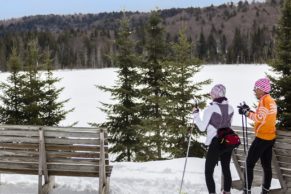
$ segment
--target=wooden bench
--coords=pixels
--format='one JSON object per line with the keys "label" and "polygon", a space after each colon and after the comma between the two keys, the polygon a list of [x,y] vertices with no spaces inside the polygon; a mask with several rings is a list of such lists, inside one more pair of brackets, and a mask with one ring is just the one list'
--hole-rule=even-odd
{"label": "wooden bench", "polygon": [[[291,194],[291,132],[287,131],[277,130],[277,138],[273,150],[272,166],[273,178],[278,179],[280,184],[281,188],[277,189],[273,189],[270,193],[277,194]],[[242,143],[233,153],[232,158],[233,161],[240,178],[240,181],[233,181],[233,186],[238,189],[242,189],[244,177],[243,172],[244,174],[244,168],[245,158],[243,142],[243,132],[241,127],[234,126],[233,128],[239,135],[241,139]],[[253,186],[261,186],[262,182],[263,175],[263,171],[259,160],[254,169],[254,177]],[[248,146],[249,148],[254,138],[253,128],[248,127]]]}
{"label": "wooden bench", "polygon": [[23,174],[38,175],[38,194],[47,194],[54,185],[54,176],[72,176],[99,177],[99,194],[104,194],[109,193],[109,179],[113,166],[109,166],[108,151],[107,131],[103,129],[91,128],[81,128],[71,127],[67,128],[55,127],[4,125],[0,125],[0,173],[10,173]]}

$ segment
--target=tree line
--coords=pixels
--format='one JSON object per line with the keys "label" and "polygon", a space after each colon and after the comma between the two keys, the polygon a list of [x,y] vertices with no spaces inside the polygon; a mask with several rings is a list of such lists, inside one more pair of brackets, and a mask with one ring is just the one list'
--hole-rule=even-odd
{"label": "tree line", "polygon": [[[165,27],[166,39],[167,42],[177,42],[179,34],[179,26],[185,24],[185,33],[187,38],[191,43],[192,53],[205,63],[265,63],[274,57],[274,39],[277,29],[275,21],[279,15],[278,9],[282,2],[278,0],[274,0],[267,3],[254,3],[250,4],[246,1],[240,1],[237,6],[233,4],[224,4],[216,7],[175,9],[161,10],[161,25]],[[122,15],[121,11],[109,13],[63,16],[52,15],[44,16],[34,16],[21,18],[15,21],[4,21],[0,22],[0,70],[6,71],[7,63],[9,58],[12,53],[12,45],[18,49],[21,60],[27,53],[28,42],[33,38],[37,40],[40,50],[50,49],[52,59],[52,66],[57,69],[90,68],[100,68],[118,66],[108,56],[116,53],[116,47],[114,43],[117,35],[120,24],[118,22]],[[149,17],[149,13],[130,12],[126,12],[129,18],[129,22],[135,35],[134,39],[140,43],[135,46],[135,50],[141,54],[145,51],[146,22]]]}

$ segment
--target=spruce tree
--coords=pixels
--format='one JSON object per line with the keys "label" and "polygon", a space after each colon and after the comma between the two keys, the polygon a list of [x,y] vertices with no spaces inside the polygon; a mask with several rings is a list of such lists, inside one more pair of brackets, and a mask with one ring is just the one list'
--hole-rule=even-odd
{"label": "spruce tree", "polygon": [[[51,69],[49,68],[51,61],[49,58],[49,54],[45,55],[44,62],[42,62],[41,55],[39,51],[37,41],[31,41],[28,46],[28,50],[27,57],[24,63],[24,71],[20,71],[21,64],[15,48],[10,59],[8,70],[11,70],[7,82],[0,83],[3,93],[0,97],[2,104],[0,108],[1,118],[1,122],[7,124],[37,125],[50,125],[48,126],[57,125],[62,120],[69,111],[63,111],[65,101],[57,102],[57,99],[62,89],[56,89],[53,85],[60,80],[53,77]],[[46,78],[43,78],[41,73],[37,70],[44,67],[44,64],[47,68],[47,74]]]}
{"label": "spruce tree", "polygon": [[165,33],[164,29],[162,25],[162,21],[158,11],[152,11],[148,20],[146,28],[145,52],[141,71],[142,69],[141,87],[142,85],[141,96],[142,94],[141,101],[143,106],[141,114],[142,118],[142,127],[143,131],[146,135],[144,137],[144,160],[151,160],[162,159],[162,152],[165,148],[165,141],[163,135],[167,129],[165,123],[165,116],[164,118],[165,111],[167,91],[163,90],[163,86],[167,84],[167,79],[168,69],[164,68],[162,65],[166,58],[167,48],[165,40]]}
{"label": "spruce tree", "polygon": [[207,52],[207,46],[205,38],[203,31],[204,30],[201,30],[198,41],[197,42],[196,51],[197,49],[197,54],[199,59],[204,60],[206,58]]}
{"label": "spruce tree", "polygon": [[208,62],[216,63],[217,61],[217,43],[214,36],[213,32],[211,31],[208,37],[207,42],[208,54],[207,52],[208,58],[207,57],[208,61],[207,59]]}
{"label": "spruce tree", "polygon": [[271,92],[273,96],[276,100],[278,107],[278,114],[279,126],[290,130],[291,126],[291,66],[291,0],[285,0],[283,4],[282,11],[281,10],[282,15],[279,22],[278,33],[276,39],[276,56],[274,60],[270,65],[276,74],[275,76],[270,76],[272,83],[272,88],[273,88]]}
{"label": "spruce tree", "polygon": [[60,82],[60,78],[54,77],[52,69],[52,61],[51,59],[49,50],[46,50],[44,54],[43,62],[43,68],[46,70],[44,78],[43,77],[44,85],[42,91],[44,94],[42,101],[40,103],[41,108],[40,113],[40,117],[42,121],[42,125],[51,126],[56,126],[60,123],[59,122],[63,120],[68,113],[73,111],[75,109],[65,110],[64,108],[64,104],[70,100],[68,99],[61,101],[59,100],[59,96],[64,89],[64,87],[60,88],[56,88],[56,83]]}
{"label": "spruce tree", "polygon": [[99,89],[112,93],[111,95],[116,103],[114,104],[110,104],[102,103],[103,107],[102,110],[107,113],[107,121],[101,125],[108,129],[111,137],[109,141],[113,146],[108,150],[112,153],[116,154],[116,161],[132,161],[141,160],[139,148],[140,149],[141,144],[140,131],[138,126],[140,122],[139,113],[138,109],[139,105],[137,101],[138,94],[137,85],[139,78],[137,71],[137,67],[139,59],[135,53],[135,43],[132,39],[131,31],[128,19],[124,16],[120,23],[120,29],[119,29],[116,41],[117,52],[116,56],[112,56],[113,60],[118,68],[117,84],[112,87],[99,86]]}
{"label": "spruce tree", "polygon": [[34,40],[29,42],[28,47],[28,51],[24,66],[24,80],[23,97],[24,107],[23,111],[24,117],[23,123],[29,125],[42,125],[43,123],[41,117],[41,103],[44,98],[45,94],[43,90],[42,90],[45,85],[45,81],[41,80],[41,75],[38,70],[39,70],[41,63],[40,58],[41,58],[37,42],[38,41]]}
{"label": "spruce tree", "polygon": [[[191,114],[193,107],[193,98],[198,99],[200,107],[205,104],[206,94],[201,94],[200,91],[205,84],[209,84],[210,80],[199,82],[193,84],[193,76],[200,71],[201,67],[200,61],[191,54],[191,43],[189,43],[185,34],[185,30],[180,30],[179,35],[178,42],[172,45],[172,54],[170,59],[165,64],[169,69],[170,74],[168,77],[168,83],[165,87],[169,94],[169,99],[167,105],[167,129],[165,137],[167,141],[167,152],[173,157],[184,157],[186,154],[187,146],[187,142],[184,141],[187,135],[186,133],[188,128],[190,127],[189,123]],[[202,144],[197,141],[193,141],[190,156],[203,157],[205,150]],[[195,127],[192,134],[198,137],[200,134]]]}
{"label": "spruce tree", "polygon": [[232,43],[228,49],[229,50],[227,58],[229,60],[226,62],[231,63],[244,63],[247,57],[247,51],[245,37],[241,34],[241,30],[238,28],[236,28],[235,31],[234,37],[232,41]]}
{"label": "spruce tree", "polygon": [[23,74],[20,73],[20,65],[21,67],[20,59],[15,48],[13,48],[12,53],[9,59],[8,64],[8,70],[10,71],[10,75],[8,77],[6,82],[2,82],[0,86],[2,93],[0,97],[2,104],[1,102],[0,111],[0,121],[1,123],[10,124],[23,124],[22,122],[24,117],[23,112],[23,88],[24,84],[23,82],[24,78]]}

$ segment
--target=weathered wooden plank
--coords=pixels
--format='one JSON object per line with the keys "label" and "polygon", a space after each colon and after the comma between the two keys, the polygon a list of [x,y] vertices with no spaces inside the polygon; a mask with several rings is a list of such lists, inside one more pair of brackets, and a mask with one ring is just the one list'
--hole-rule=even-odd
{"label": "weathered wooden plank", "polygon": [[10,142],[19,143],[38,143],[38,137],[32,138],[34,137],[23,137],[7,136],[2,136],[0,139],[0,143]]}
{"label": "weathered wooden plank", "polygon": [[[64,164],[64,165],[68,164],[72,164],[89,165],[99,165],[100,158],[82,159],[84,158],[69,158],[59,159],[53,158],[47,160],[47,163],[54,164]],[[0,157],[0,163],[33,163],[37,164],[38,162],[38,158],[36,157],[13,157],[9,156],[11,157]],[[108,165],[109,165],[109,159],[105,159],[105,164]]]}
{"label": "weathered wooden plank", "polygon": [[281,130],[277,130],[277,135],[280,136],[287,137],[291,137],[291,131]]}
{"label": "weathered wooden plank", "polygon": [[12,169],[18,170],[22,170],[20,169],[27,170],[34,170],[38,171],[38,163],[17,163],[19,164],[15,163],[0,163],[0,169],[7,169],[14,170]]}
{"label": "weathered wooden plank", "polygon": [[71,131],[86,131],[91,132],[89,131],[95,132],[97,132],[96,131],[100,133],[100,131],[105,131],[103,132],[107,133],[107,129],[103,128],[84,127],[59,127],[43,126],[25,125],[0,125],[0,130],[3,129],[12,129],[29,130],[34,130],[38,131],[39,128],[41,128],[45,131],[48,130]]}
{"label": "weathered wooden plank", "polygon": [[[51,175],[50,171],[69,172],[78,172],[83,173],[87,172],[90,173],[90,172],[94,173],[98,173],[99,171],[99,166],[97,165],[68,165],[52,164],[48,164],[48,175],[49,173]],[[5,163],[7,164],[1,163],[0,164],[0,169],[6,169],[7,171],[22,170],[33,170],[37,172],[36,174],[40,175],[39,174],[38,170],[38,165],[37,163],[29,164],[28,163],[24,164],[25,163],[19,164],[13,164]],[[109,169],[109,167],[107,165],[106,171],[110,170]]]}
{"label": "weathered wooden plank", "polygon": [[276,139],[276,143],[274,144],[280,144],[280,143],[288,145],[289,144],[290,145],[291,144],[291,140],[289,138],[283,137],[277,137]]}
{"label": "weathered wooden plank", "polygon": [[[77,132],[63,131],[46,131],[45,133],[45,137],[55,137],[59,138],[63,137],[68,138],[84,138],[99,139],[99,133],[97,132],[94,133],[90,132],[83,132],[75,131]],[[38,131],[26,130],[0,130],[0,136],[4,136],[21,137],[38,137]]]}
{"label": "weathered wooden plank", "polygon": [[54,152],[48,151],[47,153],[47,157],[48,159],[55,158],[70,158],[74,157],[83,158],[98,158],[100,157],[100,153],[98,152]]}
{"label": "weathered wooden plank", "polygon": [[[50,144],[46,144],[46,149],[49,151],[59,150],[66,151],[98,151],[100,150],[100,146],[94,145],[79,145],[81,144],[75,145],[66,145]],[[107,146],[105,150],[109,151],[108,150],[108,148]]]}
{"label": "weathered wooden plank", "polygon": [[[100,177],[99,172],[79,172],[63,171],[50,171],[49,174],[51,176],[73,176],[90,177]],[[106,177],[110,177],[111,175],[111,171],[107,171],[109,172],[106,172]]]}
{"label": "weathered wooden plank", "polygon": [[35,157],[25,156],[21,157],[17,156],[6,156],[4,157],[0,157],[0,163],[36,163],[38,162],[38,158],[36,155]]}
{"label": "weathered wooden plank", "polygon": [[[39,156],[38,151],[24,151],[6,150],[2,150],[4,151],[0,151],[1,160],[5,160],[4,159],[12,161],[10,162],[22,160],[25,161],[37,161],[37,157]],[[75,158],[80,160],[87,159],[91,159],[89,158],[95,159],[99,159],[100,157],[100,153],[98,152],[56,152],[48,151],[47,154],[47,159],[51,161],[52,159],[71,158],[71,159]],[[108,161],[108,154],[107,152],[105,160],[106,158]]]}
{"label": "weathered wooden plank", "polygon": [[283,143],[284,142],[279,143],[281,142],[276,142],[274,146],[274,149],[284,149],[291,150],[291,144]]}
{"label": "weathered wooden plank", "polygon": [[63,137],[68,138],[82,138],[99,139],[99,133],[80,132],[78,131],[74,132],[58,131],[45,131],[45,137],[55,137],[59,138]]}
{"label": "weathered wooden plank", "polygon": [[0,149],[17,149],[24,150],[22,149],[29,150],[34,150],[38,149],[38,144],[36,143],[37,144],[21,143],[1,143],[0,145]]}
{"label": "weathered wooden plank", "polygon": [[276,155],[283,156],[287,156],[285,157],[291,156],[291,150],[280,149],[274,148],[272,149],[274,150]]}
{"label": "weathered wooden plank", "polygon": [[291,163],[287,163],[279,161],[278,164],[281,170],[283,167],[284,169],[291,170]]}
{"label": "weathered wooden plank", "polygon": [[100,140],[98,139],[75,139],[71,138],[73,139],[57,138],[46,138],[46,143],[49,144],[74,144],[91,145],[100,145]]}
{"label": "weathered wooden plank", "polygon": [[[99,173],[87,172],[80,172],[62,171],[64,172],[58,171],[49,171],[49,176],[73,176],[90,177],[99,177]],[[12,169],[0,168],[0,172],[3,173],[20,174],[37,175],[38,175],[38,170],[20,169]],[[106,171],[106,176],[109,177],[110,177],[111,173],[111,170],[109,171],[110,170]]]}
{"label": "weathered wooden plank", "polygon": [[41,127],[40,126],[24,125],[0,125],[0,129],[7,129],[11,130],[9,129],[16,130],[16,129],[23,130],[32,130],[39,131],[37,130]]}
{"label": "weathered wooden plank", "polygon": [[[48,161],[47,162],[51,164],[72,164],[89,165],[99,165],[100,158],[95,159],[95,158],[90,159],[76,158],[61,159],[57,159],[53,158],[54,159],[48,159]],[[109,159],[105,159],[105,164],[108,165],[109,165]]]}
{"label": "weathered wooden plank", "polygon": [[[71,144],[66,145],[58,144],[46,144],[46,149],[49,150],[54,150],[75,151],[73,150],[78,151],[76,150],[83,151],[98,151],[100,150],[100,146],[98,145],[89,145],[75,144],[77,145]],[[19,143],[1,143],[0,146],[0,150],[10,149],[17,150],[38,150],[38,144]],[[105,146],[105,151],[109,152],[108,151],[108,146]]]}
{"label": "weathered wooden plank", "polygon": [[107,133],[107,129],[103,128],[98,128],[82,127],[52,127],[47,126],[43,127],[44,132],[45,131],[50,131],[48,130],[55,131],[62,131],[77,132],[75,131],[89,132],[96,133],[96,132],[100,133],[100,131],[103,131]]}
{"label": "weathered wooden plank", "polygon": [[34,175],[38,175],[38,169],[12,169],[4,168],[0,168],[0,172],[2,173],[13,174],[25,174]]}
{"label": "weathered wooden plank", "polygon": [[0,155],[1,157],[16,156],[31,157],[37,157],[38,155],[38,150],[34,151],[26,151],[22,150],[24,151],[20,150],[22,151],[14,150],[10,150],[6,149],[8,150],[2,150],[0,151]]}
{"label": "weathered wooden plank", "polygon": [[63,165],[65,164],[48,164],[48,170],[51,171],[64,171],[81,172],[98,172],[99,168],[99,165],[85,165],[71,164],[67,165],[69,164]]}
{"label": "weathered wooden plank", "polygon": [[[47,159],[49,161],[57,161],[57,159],[65,159],[67,158],[73,161],[78,161],[80,162],[85,161],[89,161],[89,159],[90,159],[94,160],[92,161],[99,160],[100,153],[98,152],[89,153],[75,152],[52,152],[48,152]],[[6,152],[4,153],[0,152],[0,157],[1,155],[0,162],[3,161],[3,162],[8,161],[17,163],[17,162],[21,161],[25,162],[29,162],[38,161],[38,156],[37,152],[30,153],[28,152],[16,152],[18,153],[12,152]],[[108,154],[107,157],[106,156],[105,160],[108,160]]]}
{"label": "weathered wooden plank", "polygon": [[290,157],[288,156],[281,156],[276,154],[276,156],[278,160],[279,163],[287,163],[291,164],[291,155]]}
{"label": "weathered wooden plank", "polygon": [[34,130],[36,131],[28,130],[0,130],[0,136],[17,136],[22,137],[20,136],[27,137],[38,137],[38,131]]}

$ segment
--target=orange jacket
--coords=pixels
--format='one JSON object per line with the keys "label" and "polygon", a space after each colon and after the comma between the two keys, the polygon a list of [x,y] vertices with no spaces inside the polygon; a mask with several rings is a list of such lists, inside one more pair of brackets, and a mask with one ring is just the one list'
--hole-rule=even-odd
{"label": "orange jacket", "polygon": [[272,140],[276,138],[276,128],[275,126],[276,124],[277,106],[273,98],[268,94],[262,96],[259,102],[256,112],[249,112],[248,116],[251,120],[255,121],[254,129],[255,131],[256,137],[266,140]]}

